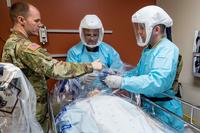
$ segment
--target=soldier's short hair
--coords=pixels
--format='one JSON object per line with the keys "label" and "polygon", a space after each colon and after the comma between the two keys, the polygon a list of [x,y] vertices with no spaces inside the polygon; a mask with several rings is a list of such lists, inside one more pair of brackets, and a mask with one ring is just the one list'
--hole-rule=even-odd
{"label": "soldier's short hair", "polygon": [[18,16],[22,16],[26,18],[28,14],[29,10],[29,4],[25,2],[17,2],[13,4],[10,9],[10,13],[9,14],[12,21],[12,22],[16,22]]}

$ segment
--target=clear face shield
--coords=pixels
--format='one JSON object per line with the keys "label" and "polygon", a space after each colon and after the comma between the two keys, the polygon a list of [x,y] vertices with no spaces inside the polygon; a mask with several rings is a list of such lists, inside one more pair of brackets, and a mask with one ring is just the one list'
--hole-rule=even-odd
{"label": "clear face shield", "polygon": [[143,47],[147,46],[148,45],[150,41],[153,28],[149,26],[148,26],[144,23],[133,23],[133,27],[136,38],[136,39],[138,46]]}
{"label": "clear face shield", "polygon": [[146,27],[144,23],[133,23],[133,27],[136,38],[137,44],[142,47],[145,46],[146,46],[147,38]]}
{"label": "clear face shield", "polygon": [[87,29],[83,28],[82,31],[82,42],[88,47],[92,48],[97,47],[100,43],[101,42],[100,39],[100,35],[101,29]]}
{"label": "clear face shield", "polygon": [[90,48],[94,48],[100,45],[103,39],[103,32],[105,32],[101,29],[90,29],[82,28],[81,31],[80,36],[81,40],[85,46],[89,47]]}

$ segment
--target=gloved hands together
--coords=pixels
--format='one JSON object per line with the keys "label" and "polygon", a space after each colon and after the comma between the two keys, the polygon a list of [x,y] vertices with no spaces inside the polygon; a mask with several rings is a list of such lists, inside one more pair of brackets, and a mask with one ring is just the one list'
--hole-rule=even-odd
{"label": "gloved hands together", "polygon": [[97,75],[94,73],[89,73],[91,74],[86,74],[80,77],[80,81],[84,84],[89,84],[94,80],[95,80]]}
{"label": "gloved hands together", "polygon": [[122,81],[122,77],[121,76],[113,75],[108,75],[105,79],[104,81],[106,85],[110,88],[120,88]]}

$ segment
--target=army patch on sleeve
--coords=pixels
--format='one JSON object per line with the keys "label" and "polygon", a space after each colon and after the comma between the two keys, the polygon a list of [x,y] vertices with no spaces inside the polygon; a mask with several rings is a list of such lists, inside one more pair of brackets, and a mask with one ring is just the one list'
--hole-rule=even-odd
{"label": "army patch on sleeve", "polygon": [[38,50],[36,49],[40,48],[40,45],[36,44],[37,43],[33,43],[29,45],[28,48],[29,49],[33,51]]}

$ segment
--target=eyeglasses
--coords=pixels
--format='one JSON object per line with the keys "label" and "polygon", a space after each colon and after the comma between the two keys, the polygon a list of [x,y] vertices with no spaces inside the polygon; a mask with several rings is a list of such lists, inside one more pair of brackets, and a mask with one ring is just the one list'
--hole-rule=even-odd
{"label": "eyeglasses", "polygon": [[85,37],[88,38],[94,38],[95,39],[99,37],[99,34],[85,34]]}

